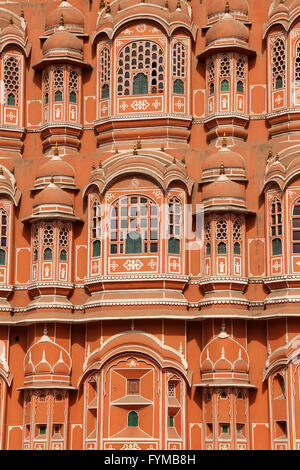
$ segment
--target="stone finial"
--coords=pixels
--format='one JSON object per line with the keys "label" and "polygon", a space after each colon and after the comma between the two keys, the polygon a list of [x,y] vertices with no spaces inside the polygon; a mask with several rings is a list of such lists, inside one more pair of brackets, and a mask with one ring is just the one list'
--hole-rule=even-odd
{"label": "stone finial", "polygon": [[268,152],[267,160],[270,160],[273,156],[272,150],[270,148]]}
{"label": "stone finial", "polygon": [[224,175],[225,173],[225,167],[223,161],[220,166],[220,175]]}
{"label": "stone finial", "polygon": [[225,5],[225,13],[230,13],[230,8],[228,0]]}
{"label": "stone finial", "polygon": [[107,14],[111,13],[111,8],[110,3],[111,2],[107,1],[106,6],[106,13],[109,13]]}
{"label": "stone finial", "polygon": [[105,1],[104,0],[100,0],[99,7],[101,9],[103,9],[105,6]]}
{"label": "stone finial", "polygon": [[141,149],[142,147],[141,143],[141,139],[140,136],[138,136],[137,141],[136,147],[137,149]]}
{"label": "stone finial", "polygon": [[221,327],[221,331],[218,336],[219,338],[223,339],[228,337],[229,336],[226,331],[225,329],[226,327],[225,321],[226,320],[222,319]]}
{"label": "stone finial", "polygon": [[180,9],[181,11],[181,2],[182,1],[178,0],[177,1],[176,9]]}
{"label": "stone finial", "polygon": [[137,144],[135,143],[133,147],[133,155],[137,155],[138,154],[137,149]]}
{"label": "stone finial", "polygon": [[54,149],[54,154],[55,156],[59,156],[59,152],[58,147],[57,141]]}
{"label": "stone finial", "polygon": [[102,163],[103,162],[99,161],[98,168],[101,169],[102,167]]}
{"label": "stone finial", "polygon": [[12,23],[13,25],[13,18],[11,16],[9,21],[11,25]]}
{"label": "stone finial", "polygon": [[227,147],[227,138],[225,133],[224,133],[222,141],[222,147]]}
{"label": "stone finial", "polygon": [[24,11],[22,8],[21,11],[20,15],[23,19],[24,17]]}
{"label": "stone finial", "polygon": [[65,25],[64,18],[63,14],[61,14],[60,19],[60,26],[64,26]]}

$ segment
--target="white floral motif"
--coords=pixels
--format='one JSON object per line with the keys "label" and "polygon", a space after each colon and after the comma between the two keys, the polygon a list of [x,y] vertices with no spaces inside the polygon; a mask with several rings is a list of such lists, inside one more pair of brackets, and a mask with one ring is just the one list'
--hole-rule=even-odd
{"label": "white floral motif", "polygon": [[143,99],[144,100],[134,100],[131,106],[135,111],[140,110],[146,110],[149,106],[149,102],[148,104],[147,100]]}
{"label": "white floral motif", "polygon": [[143,263],[138,259],[130,259],[132,260],[128,260],[124,263],[124,267],[125,267],[127,271],[139,271],[143,265]]}

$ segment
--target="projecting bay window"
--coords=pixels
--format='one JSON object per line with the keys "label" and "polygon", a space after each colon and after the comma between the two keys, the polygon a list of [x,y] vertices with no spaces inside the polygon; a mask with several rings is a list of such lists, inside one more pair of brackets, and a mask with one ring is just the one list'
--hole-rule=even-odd
{"label": "projecting bay window", "polygon": [[159,247],[159,215],[158,206],[149,198],[142,196],[126,196],[118,199],[113,205],[111,209],[110,220],[109,243],[109,251],[111,255],[142,254],[151,254],[158,253]]}

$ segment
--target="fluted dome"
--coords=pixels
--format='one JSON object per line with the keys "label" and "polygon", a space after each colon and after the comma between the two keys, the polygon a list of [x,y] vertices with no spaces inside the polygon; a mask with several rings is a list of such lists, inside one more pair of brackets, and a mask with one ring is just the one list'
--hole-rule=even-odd
{"label": "fluted dome", "polygon": [[73,207],[73,203],[71,197],[63,190],[53,183],[51,183],[37,195],[35,196],[34,201],[33,207],[44,205],[63,205]]}
{"label": "fluted dome", "polygon": [[229,3],[229,6],[230,12],[234,12],[233,11],[244,14],[244,15],[248,15],[249,7],[247,0],[213,0],[208,3],[207,11],[208,17],[215,15],[224,13],[226,8],[227,3]]}
{"label": "fluted dome", "polygon": [[52,29],[60,25],[61,18],[63,15],[64,23],[67,29],[83,31],[84,25],[84,17],[83,13],[72,5],[67,1],[62,1],[58,7],[54,9],[51,13],[46,16],[45,27],[45,31],[47,32]]}
{"label": "fluted dome", "polygon": [[51,177],[58,176],[66,176],[74,178],[75,174],[74,170],[70,164],[64,161],[60,156],[54,156],[50,159],[39,168],[37,172],[36,178],[41,178],[49,176]]}
{"label": "fluted dome", "polygon": [[66,30],[65,27],[59,27],[61,28],[46,40],[43,46],[43,51],[44,55],[52,51],[59,50],[64,50],[73,51],[82,54],[83,50],[83,45],[82,41],[73,34]]}
{"label": "fluted dome", "polygon": [[249,360],[246,352],[242,345],[228,336],[227,338],[223,338],[217,337],[205,347],[201,356],[201,373],[214,372],[222,372],[226,371],[228,372],[247,373],[249,369]]}
{"label": "fluted dome", "polygon": [[35,343],[27,352],[25,356],[24,363],[25,378],[24,381],[25,386],[32,386],[36,383],[38,383],[39,387],[47,386],[62,387],[70,385],[71,359],[69,353],[63,348],[48,337],[46,332],[40,340]]}
{"label": "fluted dome", "polygon": [[219,151],[211,155],[206,158],[203,164],[203,171],[216,168],[220,169],[221,165],[224,164],[224,167],[235,168],[245,168],[245,164],[244,160],[242,156],[226,147],[223,146]]}
{"label": "fluted dome", "polygon": [[221,20],[211,26],[206,35],[206,44],[208,45],[215,41],[223,39],[231,38],[245,42],[248,42],[249,38],[249,30],[244,24],[239,21],[234,19],[230,13],[226,13]]}
{"label": "fluted dome", "polygon": [[24,36],[24,32],[18,27],[13,23],[10,23],[10,24],[1,30],[1,36],[5,36],[9,35],[18,36],[21,38],[25,37]]}
{"label": "fluted dome", "polygon": [[203,189],[202,197],[203,201],[213,199],[232,199],[245,200],[245,191],[243,187],[239,184],[229,179],[225,174],[221,174],[216,181],[206,185]]}

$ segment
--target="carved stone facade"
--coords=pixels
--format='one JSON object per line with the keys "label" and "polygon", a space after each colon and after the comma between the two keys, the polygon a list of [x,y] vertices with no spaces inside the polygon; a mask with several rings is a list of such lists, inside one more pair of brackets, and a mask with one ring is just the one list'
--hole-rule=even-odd
{"label": "carved stone facade", "polygon": [[300,0],[269,0],[256,7],[256,0],[124,0],[12,1],[0,9],[0,449],[23,450],[133,449],[202,450],[300,449],[300,313]]}

